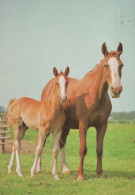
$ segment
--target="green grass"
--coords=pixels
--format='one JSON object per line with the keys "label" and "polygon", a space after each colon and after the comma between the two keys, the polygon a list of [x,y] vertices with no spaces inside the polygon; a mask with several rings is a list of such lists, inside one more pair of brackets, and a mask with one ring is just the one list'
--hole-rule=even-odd
{"label": "green grass", "polygon": [[[109,195],[123,195],[127,194],[131,195],[135,194],[135,145],[134,141],[135,135],[135,128],[134,124],[109,124],[105,137],[104,142],[103,167],[105,179],[98,179],[96,173],[96,132],[94,128],[92,128],[88,131],[87,138],[87,146],[88,150],[87,155],[84,162],[84,173],[85,181],[77,181],[77,170],[79,163],[79,156],[78,152],[79,148],[79,140],[78,131],[71,131],[68,137],[66,149],[66,154],[68,165],[71,171],[71,175],[65,176],[62,173],[60,166],[60,156],[58,159],[58,173],[61,180],[59,181],[55,181],[51,173],[52,165],[52,136],[49,137],[46,144],[46,148],[43,153],[42,172],[37,174],[32,178],[30,176],[30,170],[34,161],[35,155],[21,155],[21,165],[23,174],[23,178],[18,177],[15,171],[15,165],[12,173],[10,174],[7,173],[7,167],[10,160],[10,155],[6,154],[0,156],[0,195],[11,195],[30,194],[35,195],[39,194],[41,195],[48,194],[52,195],[53,194],[84,194]],[[37,131],[28,130],[25,136],[24,140],[29,140],[35,142]]]}

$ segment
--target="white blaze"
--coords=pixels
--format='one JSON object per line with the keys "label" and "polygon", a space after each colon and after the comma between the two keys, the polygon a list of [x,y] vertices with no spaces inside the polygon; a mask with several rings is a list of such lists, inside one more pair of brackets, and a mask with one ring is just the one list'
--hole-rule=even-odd
{"label": "white blaze", "polygon": [[64,99],[66,95],[65,84],[65,80],[64,76],[61,76],[59,79],[60,86],[61,90],[61,99]]}
{"label": "white blaze", "polygon": [[111,69],[112,84],[113,87],[116,87],[120,85],[120,78],[118,70],[119,66],[117,59],[115,57],[111,57],[108,61],[108,63]]}

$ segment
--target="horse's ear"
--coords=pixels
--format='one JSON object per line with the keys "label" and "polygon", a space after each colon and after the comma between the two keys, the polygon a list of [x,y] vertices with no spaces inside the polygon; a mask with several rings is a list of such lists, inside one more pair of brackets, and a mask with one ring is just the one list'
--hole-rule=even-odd
{"label": "horse's ear", "polygon": [[117,48],[117,51],[120,52],[120,56],[122,54],[123,50],[123,46],[121,42],[120,42]]}
{"label": "horse's ear", "polygon": [[58,72],[55,66],[53,69],[53,73],[55,77],[58,76]]}
{"label": "horse's ear", "polygon": [[102,46],[102,52],[105,57],[109,54],[108,53],[107,47],[105,41]]}
{"label": "horse's ear", "polygon": [[67,65],[67,69],[66,67],[65,72],[66,76],[68,76],[69,72],[69,67]]}

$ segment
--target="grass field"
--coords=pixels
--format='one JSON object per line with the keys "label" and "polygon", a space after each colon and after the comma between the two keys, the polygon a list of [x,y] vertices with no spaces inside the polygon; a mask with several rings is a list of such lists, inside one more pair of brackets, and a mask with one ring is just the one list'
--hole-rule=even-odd
{"label": "grass field", "polygon": [[[30,176],[30,170],[34,161],[35,155],[21,155],[21,163],[23,178],[18,177],[15,171],[15,165],[12,173],[10,174],[7,173],[7,167],[9,163],[10,158],[9,154],[0,154],[0,195],[11,195],[30,194],[35,195],[39,194],[41,195],[48,194],[52,195],[53,194],[81,194],[88,195],[92,194],[103,195],[123,195],[128,194],[132,195],[135,194],[135,145],[134,141],[135,135],[135,124],[109,124],[105,137],[104,142],[103,166],[104,174],[105,179],[98,179],[96,173],[96,134],[95,129],[91,128],[88,132],[87,137],[87,146],[88,150],[87,155],[85,158],[84,167],[84,173],[85,181],[77,181],[77,170],[79,163],[79,156],[78,152],[79,148],[79,140],[78,131],[71,131],[68,137],[66,149],[66,154],[68,165],[71,171],[71,175],[63,176],[60,166],[60,154],[58,161],[58,173],[61,180],[59,181],[55,181],[51,173],[52,165],[52,136],[49,137],[46,144],[46,149],[44,149],[43,156],[42,172],[37,174],[32,178]],[[29,130],[28,131],[25,136],[24,140],[30,140],[34,142],[36,138],[37,132]]]}

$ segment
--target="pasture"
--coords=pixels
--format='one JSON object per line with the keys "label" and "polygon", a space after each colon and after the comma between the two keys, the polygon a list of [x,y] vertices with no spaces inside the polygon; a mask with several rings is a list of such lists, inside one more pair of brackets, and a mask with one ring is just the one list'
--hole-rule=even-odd
{"label": "pasture", "polygon": [[[135,126],[133,123],[127,124],[120,124],[109,124],[107,130],[104,140],[103,165],[104,175],[104,179],[98,179],[96,172],[96,132],[94,128],[88,129],[87,138],[87,145],[88,151],[84,163],[84,181],[77,181],[77,171],[79,163],[79,156],[78,152],[79,148],[79,132],[76,130],[71,130],[67,140],[66,151],[66,155],[68,166],[71,171],[71,175],[63,175],[61,170],[60,163],[60,154],[58,160],[58,173],[61,180],[59,181],[54,180],[53,176],[51,172],[52,168],[52,135],[47,140],[46,147],[43,152],[42,171],[41,173],[37,173],[34,177],[30,178],[30,170],[33,164],[35,158],[35,154],[29,155],[21,155],[21,163],[23,178],[19,178],[15,170],[15,162],[12,174],[7,173],[8,169],[7,169],[10,159],[10,154],[0,154],[0,195],[4,195],[8,194],[12,195],[29,194],[35,195],[40,194],[40,195],[45,194],[81,194],[112,195],[135,194],[135,141],[134,143],[135,135]],[[36,139],[37,132],[29,129],[26,133],[24,140],[28,140],[34,143]]]}

